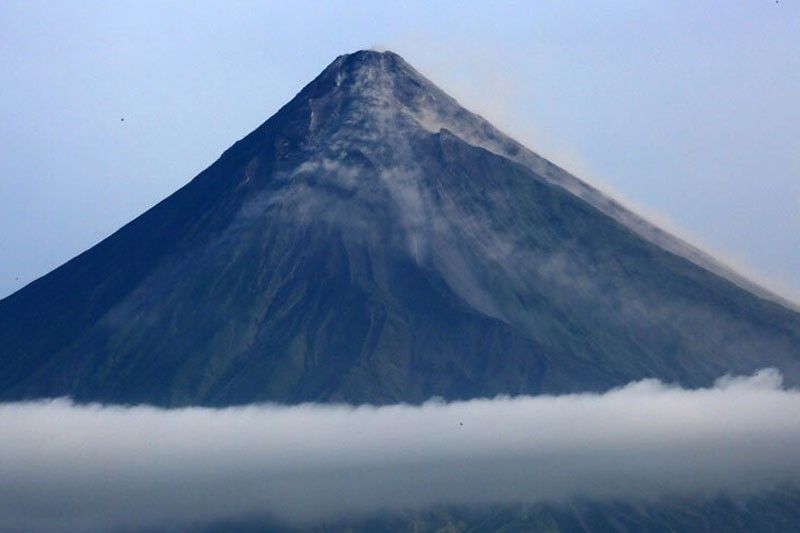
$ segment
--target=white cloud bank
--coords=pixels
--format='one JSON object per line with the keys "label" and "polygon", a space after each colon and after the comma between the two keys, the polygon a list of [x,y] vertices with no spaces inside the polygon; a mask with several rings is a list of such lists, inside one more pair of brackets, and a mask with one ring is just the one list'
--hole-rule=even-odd
{"label": "white cloud bank", "polygon": [[559,502],[572,498],[650,500],[664,496],[743,495],[800,480],[800,390],[782,390],[780,373],[767,369],[749,378],[724,378],[712,389],[686,390],[646,380],[602,394],[502,398],[452,403],[430,402],[422,406],[352,407],[335,405],[257,406],[221,409],[192,408],[168,410],[146,407],[78,406],[66,400],[0,404],[0,530],[71,530],[177,526],[262,513],[302,525],[343,516],[440,504]]}

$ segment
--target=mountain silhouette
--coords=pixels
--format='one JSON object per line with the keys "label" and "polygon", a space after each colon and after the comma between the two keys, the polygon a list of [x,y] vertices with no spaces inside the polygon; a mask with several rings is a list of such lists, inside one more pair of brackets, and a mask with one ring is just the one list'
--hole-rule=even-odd
{"label": "mountain silhouette", "polygon": [[0,398],[5,400],[65,396],[81,401],[220,406],[260,401],[386,403],[543,393],[601,390],[650,377],[691,386],[707,385],[725,373],[747,373],[766,366],[778,367],[789,384],[800,385],[800,314],[784,302],[629,211],[600,192],[532,152],[464,108],[392,52],[361,51],[339,57],[279,111],[182,188],[92,248],[0,302]]}

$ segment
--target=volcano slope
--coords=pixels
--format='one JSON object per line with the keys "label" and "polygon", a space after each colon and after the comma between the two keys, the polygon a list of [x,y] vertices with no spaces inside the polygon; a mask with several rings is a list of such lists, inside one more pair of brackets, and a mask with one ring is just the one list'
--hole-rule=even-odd
{"label": "volcano slope", "polygon": [[748,373],[768,365],[780,369],[788,385],[800,384],[800,314],[706,256],[641,219],[587,185],[503,135],[482,118],[467,111],[392,52],[363,51],[339,57],[276,114],[230,149],[187,185],[97,245],[0,302],[0,398],[7,400],[70,396],[78,401],[221,406],[258,402],[419,403],[436,396],[449,400],[491,396],[602,390],[649,376],[688,386],[707,385],[724,373]]}

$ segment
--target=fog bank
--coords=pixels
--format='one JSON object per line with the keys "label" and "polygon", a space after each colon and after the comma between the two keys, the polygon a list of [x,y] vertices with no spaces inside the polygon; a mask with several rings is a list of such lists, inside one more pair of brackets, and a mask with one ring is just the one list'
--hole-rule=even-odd
{"label": "fog bank", "polygon": [[768,368],[751,377],[721,379],[712,389],[686,390],[647,379],[603,394],[503,398],[447,403],[432,401],[420,406],[353,407],[338,405],[257,405],[226,409],[129,407],[72,404],[69,400],[0,404],[0,530],[71,530],[178,526],[262,514],[301,525],[342,517],[443,504],[561,502],[573,499],[649,501],[668,496],[742,496],[800,480],[800,390],[782,390],[780,374]]}

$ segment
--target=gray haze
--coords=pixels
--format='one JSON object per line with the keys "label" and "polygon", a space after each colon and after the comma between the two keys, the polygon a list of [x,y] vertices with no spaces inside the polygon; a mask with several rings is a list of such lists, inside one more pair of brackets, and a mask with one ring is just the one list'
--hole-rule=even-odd
{"label": "gray haze", "polygon": [[291,407],[260,405],[215,410],[203,408],[164,410],[143,406],[135,407],[76,405],[67,400],[0,404],[0,530],[66,530],[182,526],[229,518],[262,514],[301,525],[329,519],[444,504],[562,502],[578,497],[599,500],[651,501],[670,496],[711,497],[721,492],[736,497],[800,480],[800,391],[782,389],[779,373],[765,369],[750,378],[722,378],[713,389],[685,390],[646,380],[604,394],[503,398],[446,404],[435,400],[420,406],[357,407],[310,405]]}

